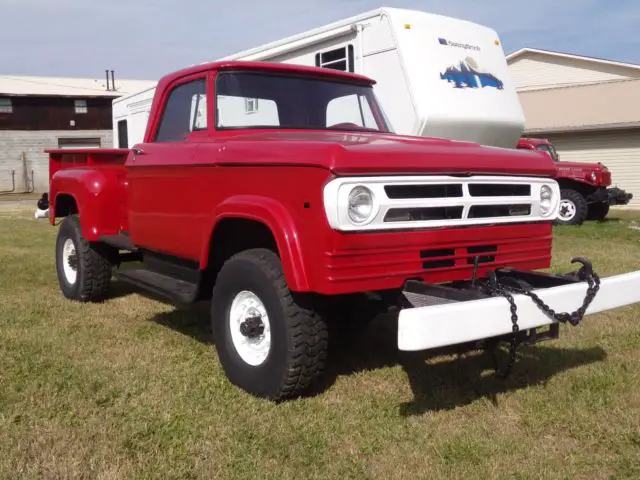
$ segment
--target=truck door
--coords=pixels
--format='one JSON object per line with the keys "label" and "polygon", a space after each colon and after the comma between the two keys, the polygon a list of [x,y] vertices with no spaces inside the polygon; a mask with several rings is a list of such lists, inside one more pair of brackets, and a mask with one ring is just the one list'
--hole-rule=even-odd
{"label": "truck door", "polygon": [[202,195],[206,195],[210,187],[207,183],[207,167],[213,167],[215,159],[208,157],[205,163],[197,156],[199,143],[208,136],[208,123],[209,113],[206,90],[207,78],[204,73],[200,76],[180,79],[180,83],[169,88],[158,104],[157,113],[152,112],[153,122],[147,142],[133,146],[134,154],[128,158],[130,202],[129,215],[129,235],[134,244],[151,250],[183,258],[199,259],[199,249],[204,227]]}

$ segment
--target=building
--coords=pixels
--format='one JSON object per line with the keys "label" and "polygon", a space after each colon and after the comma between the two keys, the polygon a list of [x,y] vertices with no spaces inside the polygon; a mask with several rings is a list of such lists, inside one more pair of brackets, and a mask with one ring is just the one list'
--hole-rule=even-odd
{"label": "building", "polygon": [[102,79],[32,77],[22,76],[0,75],[0,192],[43,192],[48,190],[48,157],[44,150],[51,148],[90,147],[112,147],[112,119],[111,106],[113,98],[148,87],[156,82],[140,80],[115,80],[113,74]]}
{"label": "building", "polygon": [[524,48],[507,56],[511,76],[517,88],[526,119],[525,136],[547,138],[554,143],[562,160],[603,163],[612,170],[614,184],[634,194],[630,207],[640,208],[640,65],[631,64],[550,51]]}

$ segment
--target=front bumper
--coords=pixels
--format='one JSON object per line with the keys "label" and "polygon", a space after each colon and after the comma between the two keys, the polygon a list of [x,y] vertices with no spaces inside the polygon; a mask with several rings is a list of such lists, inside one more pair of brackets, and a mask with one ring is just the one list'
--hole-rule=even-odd
{"label": "front bumper", "polygon": [[[401,351],[418,351],[480,341],[512,334],[510,305],[504,297],[490,297],[471,299],[476,294],[451,288],[425,285],[405,291],[405,296],[413,306],[399,310],[397,346]],[[572,312],[582,304],[587,288],[587,283],[568,276],[554,276],[529,272],[503,271],[504,274],[522,278],[535,287],[531,290],[557,312]],[[602,279],[599,291],[584,315],[589,315],[640,302],[640,270]],[[521,331],[557,324],[555,320],[544,314],[528,296],[517,294],[513,296],[517,305],[518,323]]]}
{"label": "front bumper", "polygon": [[633,194],[626,192],[626,191],[616,187],[607,189],[607,203],[612,206],[617,205],[626,205],[630,202],[633,197]]}
{"label": "front bumper", "polygon": [[587,198],[589,203],[604,203],[611,206],[622,205],[626,205],[633,199],[633,194],[617,187],[613,187],[609,188],[601,187],[594,193]]}

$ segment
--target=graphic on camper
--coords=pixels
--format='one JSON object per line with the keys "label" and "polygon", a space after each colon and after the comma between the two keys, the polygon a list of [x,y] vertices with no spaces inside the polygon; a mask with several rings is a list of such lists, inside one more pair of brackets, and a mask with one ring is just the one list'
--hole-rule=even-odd
{"label": "graphic on camper", "polygon": [[487,72],[481,72],[476,62],[472,57],[468,57],[463,60],[461,60],[458,67],[454,66],[447,68],[445,72],[440,74],[441,79],[454,84],[454,88],[477,88],[492,87],[502,91],[504,86],[502,81],[492,74]]}

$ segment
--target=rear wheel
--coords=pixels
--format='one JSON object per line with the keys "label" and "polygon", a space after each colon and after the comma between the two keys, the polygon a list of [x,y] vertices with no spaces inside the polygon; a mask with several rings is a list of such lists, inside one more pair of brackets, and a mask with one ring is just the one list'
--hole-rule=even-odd
{"label": "rear wheel", "polygon": [[69,299],[82,302],[97,301],[103,300],[107,296],[112,274],[112,265],[109,259],[110,253],[108,246],[101,244],[94,244],[86,241],[82,235],[79,217],[75,215],[70,215],[63,220],[59,228],[56,244],[56,268],[59,285],[64,296]]}
{"label": "rear wheel", "polygon": [[607,216],[610,210],[610,206],[606,203],[595,203],[589,206],[588,219],[591,220],[600,221],[604,220]]}
{"label": "rear wheel", "polygon": [[287,286],[278,256],[268,249],[253,249],[235,255],[224,264],[216,280],[212,298],[212,328],[219,359],[230,382],[253,395],[274,400],[284,400],[302,395],[323,373],[327,356],[328,342],[327,324],[319,314],[301,305]]}
{"label": "rear wheel", "polygon": [[567,189],[563,189],[561,192],[561,197],[559,213],[555,223],[561,225],[580,225],[586,220],[588,211],[588,205],[586,199],[578,191]]}

